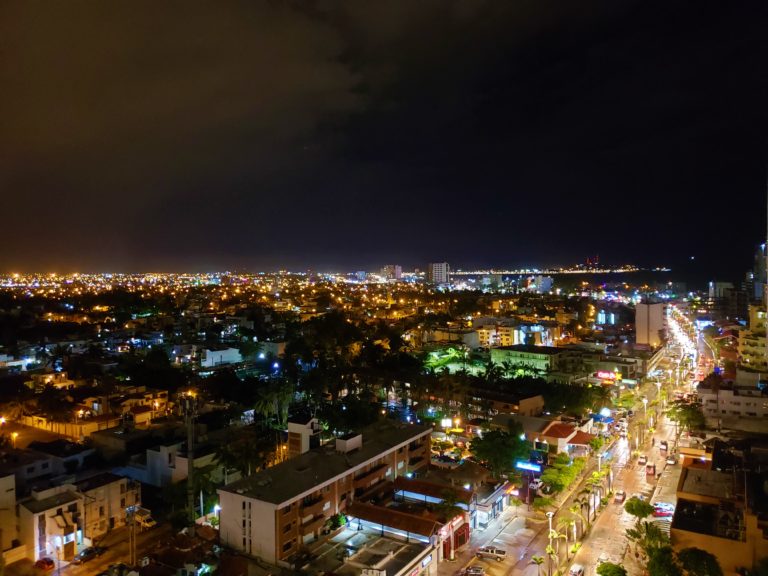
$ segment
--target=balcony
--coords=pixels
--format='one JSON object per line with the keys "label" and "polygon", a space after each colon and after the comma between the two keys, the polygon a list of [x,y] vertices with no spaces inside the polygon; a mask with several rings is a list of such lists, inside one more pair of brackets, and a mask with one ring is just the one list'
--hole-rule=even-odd
{"label": "balcony", "polygon": [[301,508],[300,516],[304,517],[310,515],[316,515],[322,513],[324,507],[326,502],[325,497],[319,496],[306,503],[302,503]]}
{"label": "balcony", "polygon": [[425,457],[422,455],[423,456],[418,456],[409,458],[408,465],[410,467],[418,467],[424,464],[426,461]]}
{"label": "balcony", "polygon": [[383,477],[386,471],[387,466],[386,462],[377,466],[355,478],[354,484],[354,488],[365,488],[377,478]]}
{"label": "balcony", "polygon": [[420,444],[422,445],[409,446],[409,457],[413,458],[424,455],[426,451],[426,444]]}
{"label": "balcony", "polygon": [[319,529],[323,527],[327,520],[324,516],[320,515],[312,520],[300,526],[300,531],[303,536],[312,533]]}

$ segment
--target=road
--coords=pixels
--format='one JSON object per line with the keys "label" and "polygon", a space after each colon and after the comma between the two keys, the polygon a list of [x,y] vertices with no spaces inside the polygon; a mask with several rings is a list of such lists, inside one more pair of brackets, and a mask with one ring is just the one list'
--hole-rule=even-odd
{"label": "road", "polygon": [[[548,521],[543,515],[529,511],[525,505],[518,508],[510,508],[486,530],[473,532],[470,546],[459,554],[455,563],[444,562],[438,568],[438,576],[451,576],[468,565],[481,565],[489,576],[538,576],[540,568],[531,561],[533,556],[546,557],[545,550],[549,542]],[[643,443],[638,445],[639,452],[647,456],[648,463],[656,464],[656,473],[662,473],[661,479],[656,475],[646,475],[646,465],[639,464],[628,441],[622,438],[604,451],[610,455],[601,464],[611,466],[613,490],[624,489],[628,497],[639,495],[651,502],[662,501],[675,504],[675,492],[679,475],[679,464],[666,465],[666,453],[660,450],[660,440],[667,440],[670,447],[674,444],[674,424],[662,415],[653,434],[646,434]],[[623,504],[610,501],[594,522],[580,549],[567,565],[577,563],[585,567],[585,576],[593,576],[600,555],[625,566],[631,575],[643,573],[632,555],[627,555],[628,547],[625,531],[634,524],[634,518],[624,511]],[[584,486],[591,472],[597,468],[597,462],[591,458],[583,480],[564,501],[552,518],[553,527],[557,528],[560,518],[571,520],[573,516],[568,510]],[[502,562],[473,558],[475,548],[485,545],[494,545],[506,550],[508,558]],[[651,405],[659,390],[654,383],[645,384],[642,391],[649,402],[649,407],[644,408],[639,401],[635,408],[635,419],[643,418],[645,408],[650,415],[657,408]],[[566,551],[573,543],[571,537],[567,544],[560,542],[560,561],[566,560]],[[547,575],[549,559],[545,559],[540,572]],[[665,380],[664,385],[668,391],[674,382],[674,378]],[[677,364],[678,358],[671,354],[668,360]]]}

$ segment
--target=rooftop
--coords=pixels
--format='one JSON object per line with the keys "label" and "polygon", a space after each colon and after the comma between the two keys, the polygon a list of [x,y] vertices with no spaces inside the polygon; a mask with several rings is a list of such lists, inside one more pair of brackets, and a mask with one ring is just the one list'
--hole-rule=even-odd
{"label": "rooftop", "polygon": [[496,348],[498,350],[507,350],[512,351],[532,353],[546,355],[554,355],[561,354],[568,351],[562,348],[547,346],[525,345],[513,345],[509,346],[504,346]]}
{"label": "rooftop", "polygon": [[53,495],[47,498],[39,500],[33,498],[20,503],[34,514],[35,514],[63,506],[70,503],[78,501],[79,497],[74,493],[68,490]]}
{"label": "rooftop", "polygon": [[105,472],[94,476],[76,481],[75,485],[81,492],[85,492],[120,481],[124,478],[109,472]]}
{"label": "rooftop", "polygon": [[687,493],[719,499],[734,499],[741,493],[735,489],[736,485],[733,475],[729,473],[712,470],[692,468],[686,468],[681,491]]}
{"label": "rooftop", "polygon": [[316,489],[351,469],[375,459],[389,450],[432,432],[432,426],[409,425],[389,420],[384,420],[362,430],[363,440],[361,449],[346,453],[336,452],[333,444],[328,444],[320,448],[309,451],[266,470],[228,485],[220,490],[244,495],[250,498],[278,505],[289,502]]}

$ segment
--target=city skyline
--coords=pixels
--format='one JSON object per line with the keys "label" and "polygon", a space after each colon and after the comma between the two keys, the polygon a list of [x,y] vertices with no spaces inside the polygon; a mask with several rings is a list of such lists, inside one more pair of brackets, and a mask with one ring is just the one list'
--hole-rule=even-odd
{"label": "city skyline", "polygon": [[544,4],[405,2],[308,5],[304,8],[249,3],[219,8],[188,8],[180,22],[173,6],[135,3],[122,7],[69,3],[66,7],[23,4],[6,7],[0,24],[5,56],[0,64],[1,104],[8,118],[0,134],[4,212],[0,271],[295,269],[350,269],[394,261],[411,268],[444,259],[456,267],[544,267],[581,260],[584,254],[600,254],[605,261],[696,270],[703,276],[738,279],[750,265],[754,246],[765,240],[765,195],[767,77],[761,67],[768,45],[762,32],[768,13],[766,7],[700,5],[694,14],[684,6],[626,1],[588,8]]}

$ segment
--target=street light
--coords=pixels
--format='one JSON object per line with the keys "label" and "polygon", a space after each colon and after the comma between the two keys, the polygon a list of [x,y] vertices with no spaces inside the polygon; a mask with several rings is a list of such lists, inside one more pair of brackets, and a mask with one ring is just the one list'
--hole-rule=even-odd
{"label": "street light", "polygon": [[16,447],[16,441],[19,435],[19,433],[14,431],[11,435],[12,441],[12,445],[15,450]]}
{"label": "street light", "polygon": [[548,519],[549,527],[549,544],[548,548],[549,564],[548,562],[549,568],[549,572],[551,575],[552,565],[552,556],[550,552],[553,550],[552,543],[553,532],[552,525],[552,519],[554,515],[553,511],[547,511],[546,515]]}
{"label": "street light", "polygon": [[647,417],[647,410],[648,400],[645,396],[642,400],[644,408],[644,417],[648,418]]}

